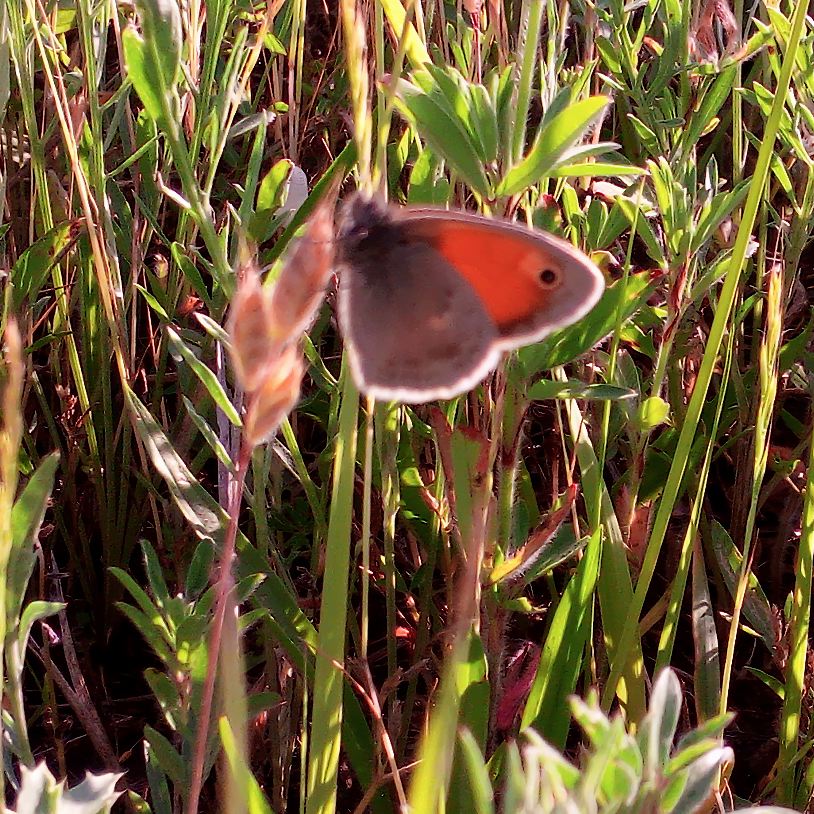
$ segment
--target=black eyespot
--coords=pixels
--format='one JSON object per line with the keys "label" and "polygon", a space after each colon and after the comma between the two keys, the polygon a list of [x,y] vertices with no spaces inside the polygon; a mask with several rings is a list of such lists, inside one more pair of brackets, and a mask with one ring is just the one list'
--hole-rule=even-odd
{"label": "black eyespot", "polygon": [[539,279],[542,284],[547,287],[551,287],[557,283],[559,279],[559,275],[558,272],[550,268],[545,268],[539,272]]}

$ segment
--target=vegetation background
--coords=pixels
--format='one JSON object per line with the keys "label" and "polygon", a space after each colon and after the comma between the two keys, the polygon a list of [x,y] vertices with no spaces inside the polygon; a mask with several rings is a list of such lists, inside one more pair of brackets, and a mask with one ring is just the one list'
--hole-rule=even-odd
{"label": "vegetation background", "polygon": [[[4,355],[0,447],[0,578],[5,799],[19,811],[107,811],[123,788],[117,807],[140,811],[395,811],[697,811],[769,801],[806,811],[813,792],[809,631],[814,518],[810,245],[814,216],[814,25],[803,2],[702,0],[439,2],[176,1],[12,0],[0,3],[0,89]],[[609,282],[605,297],[587,319],[509,357],[479,389],[449,403],[408,408],[361,400],[345,367],[330,294],[310,329],[277,336],[282,356],[261,355],[262,397],[237,383],[227,352],[244,321],[225,322],[241,268],[270,268],[267,289],[252,292],[261,337],[279,273],[300,282],[324,269],[325,199],[356,186],[385,187],[392,202],[457,206],[518,219],[563,235],[599,262]],[[281,261],[307,221],[307,236]]]}

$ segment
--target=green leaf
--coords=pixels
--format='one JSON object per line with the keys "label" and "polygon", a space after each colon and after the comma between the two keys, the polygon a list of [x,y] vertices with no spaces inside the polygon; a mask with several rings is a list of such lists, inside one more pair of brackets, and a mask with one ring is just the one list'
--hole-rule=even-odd
{"label": "green leaf", "polygon": [[274,814],[260,786],[252,773],[247,766],[239,748],[238,748],[227,718],[224,716],[219,719],[219,730],[221,742],[236,783],[246,797],[246,811],[250,814]]}
{"label": "green leaf", "polygon": [[710,795],[722,764],[734,761],[734,755],[730,747],[715,747],[691,764],[686,770],[687,784],[678,801],[673,809],[672,814],[695,814]]}
{"label": "green leaf", "polygon": [[196,548],[187,570],[184,587],[186,596],[191,599],[197,598],[208,587],[211,575],[211,569],[215,554],[214,547],[211,540],[205,539],[200,542]]}
{"label": "green leaf", "polygon": [[593,347],[604,337],[612,333],[616,326],[617,321],[624,322],[634,314],[646,300],[650,292],[650,277],[646,271],[616,282],[606,289],[600,301],[588,315],[574,324],[554,333],[539,343],[521,350],[518,356],[528,379],[540,372],[567,363]]}
{"label": "green leaf", "polygon": [[208,618],[202,615],[196,615],[186,618],[178,627],[176,637],[177,657],[183,669],[188,667],[192,662],[194,654],[201,648],[206,648],[208,626],[209,622]]}
{"label": "green leaf", "polygon": [[50,453],[40,464],[15,502],[12,510],[11,525],[13,547],[9,557],[8,568],[8,592],[6,613],[8,619],[13,620],[19,615],[35,561],[34,552],[34,542],[38,534],[52,490],[55,475],[59,462],[59,453]]}
{"label": "green leaf", "polygon": [[34,600],[27,605],[20,619],[19,629],[16,637],[18,645],[21,651],[25,651],[32,626],[38,621],[52,615],[57,613],[66,607],[66,603],[40,600]]}
{"label": "green leaf", "polygon": [[490,196],[491,190],[481,161],[471,141],[470,136],[461,120],[437,98],[439,94],[430,95],[416,85],[403,79],[397,83],[397,107],[409,122],[414,126],[418,133],[460,176],[473,190],[484,196]]}
{"label": "green leaf", "polygon": [[511,169],[498,186],[495,195],[502,196],[514,195],[536,184],[551,173],[557,166],[560,159],[582,136],[591,123],[601,114],[610,101],[608,96],[593,96],[570,105],[543,127],[528,155],[516,166]]}
{"label": "green leaf", "polygon": [[646,174],[645,170],[629,165],[617,163],[599,162],[585,162],[583,163],[565,163],[553,169],[548,175],[553,178],[576,177],[607,177],[636,176]]}
{"label": "green leaf", "polygon": [[467,132],[471,144],[482,164],[489,164],[497,158],[498,137],[496,112],[485,87],[470,82],[458,71],[453,67],[449,66],[444,69],[428,64],[423,70],[412,75],[414,82],[458,120]]}
{"label": "green leaf", "polygon": [[645,244],[648,254],[661,268],[666,269],[667,263],[661,243],[657,237],[642,207],[638,207],[635,201],[626,196],[617,196],[615,204],[631,225],[636,222],[636,234]]}
{"label": "green leaf", "polygon": [[[129,573],[120,568],[112,565],[109,570],[122,584],[131,595],[138,605],[145,617],[149,619],[161,619],[160,610],[147,593],[133,578]],[[166,625],[163,629],[163,633],[169,642],[169,631]]]}
{"label": "green leaf", "polygon": [[156,755],[156,751],[149,743],[145,743],[146,767],[146,773],[150,788],[152,806],[155,814],[172,814],[172,803],[167,781],[167,774],[162,770]]}
{"label": "green leaf", "polygon": [[161,93],[160,84],[155,72],[155,66],[150,63],[148,51],[143,38],[134,28],[127,26],[122,33],[122,42],[128,76],[137,92],[147,114],[156,123],[164,123],[164,100]]}
{"label": "green leaf", "polygon": [[731,65],[723,70],[714,80],[711,87],[704,95],[700,106],[690,118],[689,124],[683,132],[681,142],[683,154],[688,155],[690,151],[696,148],[698,140],[729,97],[736,74],[737,66]]}
{"label": "green leaf", "polygon": [[212,299],[207,288],[200,271],[187,254],[183,246],[179,242],[173,241],[170,247],[171,254],[173,259],[183,274],[186,281],[192,287],[194,291],[209,308],[213,309]]}
{"label": "green leaf", "polygon": [[187,766],[185,761],[172,745],[166,737],[147,724],[144,730],[144,737],[153,752],[158,766],[171,780],[177,788],[185,788],[189,781],[187,774]]}
{"label": "green leaf", "polygon": [[661,776],[663,768],[670,754],[681,710],[682,700],[681,688],[677,678],[672,670],[665,668],[657,678],[653,686],[649,708],[637,737],[644,762],[645,778],[654,780]]}
{"label": "green leaf", "polygon": [[711,237],[713,232],[721,223],[727,217],[745,200],[752,179],[747,179],[739,184],[735,189],[727,193],[716,195],[709,208],[703,215],[696,227],[690,247],[691,254],[697,252],[706,241]]}
{"label": "green leaf", "polygon": [[141,544],[145,565],[145,569],[148,581],[157,605],[161,608],[165,607],[171,598],[164,577],[162,568],[155,551],[151,544],[146,539],[142,539]]}
{"label": "green leaf", "polygon": [[549,742],[560,747],[564,746],[570,723],[566,699],[574,690],[583,660],[583,651],[590,634],[596,578],[599,569],[600,535],[599,529],[592,537],[574,575],[568,582],[554,613],[542,651],[537,671],[521,718],[521,728],[531,727],[546,732]]}
{"label": "green leaf", "polygon": [[179,730],[183,737],[185,732],[179,729],[177,716],[181,706],[178,688],[165,673],[153,668],[147,668],[144,673],[144,677],[157,701],[168,724],[174,729]]}
{"label": "green leaf", "polygon": [[612,401],[634,398],[639,394],[634,390],[606,384],[586,384],[578,380],[569,380],[565,382],[546,380],[534,383],[529,389],[528,396],[531,400],[564,399],[576,398],[593,400]]}
{"label": "green leaf", "polygon": [[[757,632],[770,653],[774,651],[775,643],[776,620],[768,600],[753,572],[750,572],[747,592],[743,603],[743,614],[747,621]],[[710,536],[715,559],[724,582],[732,597],[736,597],[739,574],[742,567],[742,554],[735,546],[728,531],[716,519],[710,525]]]}
{"label": "green leaf", "polygon": [[405,28],[406,9],[400,0],[382,0],[382,6],[392,31],[403,49],[413,68],[417,68],[431,61],[425,45],[417,33],[412,22]]}
{"label": "green leaf", "polygon": [[410,172],[407,196],[407,203],[414,205],[428,204],[438,206],[442,206],[447,203],[450,197],[450,183],[442,171],[443,164],[428,145],[418,155],[414,162]]}
{"label": "green leaf", "polygon": [[639,406],[635,420],[635,426],[641,432],[648,432],[667,421],[670,413],[670,404],[659,396],[652,396],[644,400]]}
{"label": "green leaf", "polygon": [[463,764],[468,782],[473,814],[494,814],[495,809],[494,804],[492,785],[482,752],[476,740],[468,729],[462,728],[458,732],[458,748],[457,753]]}
{"label": "green leaf", "polygon": [[487,90],[483,85],[473,84],[471,88],[471,99],[472,113],[487,162],[496,161],[499,146],[497,113]]}
{"label": "green leaf", "polygon": [[136,284],[136,288],[142,295],[151,309],[165,322],[171,322],[171,319],[163,304],[141,284]]}
{"label": "green leaf", "polygon": [[263,178],[258,189],[256,207],[249,224],[249,231],[253,239],[258,243],[264,242],[270,238],[273,231],[274,216],[278,211],[285,201],[287,194],[287,183],[295,164],[289,159],[281,159],[272,166]]}
{"label": "green leaf", "polygon": [[212,428],[203,416],[200,415],[194,407],[192,403],[186,396],[182,395],[182,399],[185,407],[193,423],[221,463],[233,473],[235,470],[235,466],[230,457],[227,450],[220,440],[217,434]]}
{"label": "green leaf", "polygon": [[136,0],[136,7],[140,15],[144,37],[145,55],[151,66],[151,71],[159,80],[157,92],[165,94],[174,89],[180,72],[182,34],[180,10],[177,0]]}
{"label": "green leaf", "polygon": [[135,607],[119,601],[116,606],[130,621],[143,637],[159,658],[169,668],[174,670],[177,665],[177,660],[174,653],[168,645],[163,635],[159,635],[156,615],[151,617],[143,613]]}
{"label": "green leaf", "polygon": [[199,359],[187,346],[176,332],[168,326],[166,332],[173,351],[184,359],[225,415],[234,426],[241,427],[242,423],[236,409],[225,392],[213,371]]}
{"label": "green leaf", "polygon": [[19,312],[24,302],[34,303],[58,256],[76,239],[77,221],[65,221],[52,228],[42,237],[26,249],[18,258],[10,272],[10,279],[13,286],[12,291],[11,307],[14,312]]}

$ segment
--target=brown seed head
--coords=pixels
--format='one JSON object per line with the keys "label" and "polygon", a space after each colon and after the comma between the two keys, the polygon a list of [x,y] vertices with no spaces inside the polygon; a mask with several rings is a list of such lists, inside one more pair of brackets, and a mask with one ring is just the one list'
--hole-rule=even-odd
{"label": "brown seed head", "polygon": [[333,200],[321,204],[310,218],[304,234],[299,238],[291,250],[275,283],[271,297],[270,316],[276,332],[282,337],[297,338],[310,326],[323,300],[325,288],[331,276],[333,263]]}
{"label": "brown seed head", "polygon": [[299,399],[300,387],[305,367],[302,355],[297,345],[289,345],[267,369],[266,374],[259,388],[251,397],[244,425],[244,435],[246,442],[254,446],[269,440],[276,431],[280,423],[294,407]]}

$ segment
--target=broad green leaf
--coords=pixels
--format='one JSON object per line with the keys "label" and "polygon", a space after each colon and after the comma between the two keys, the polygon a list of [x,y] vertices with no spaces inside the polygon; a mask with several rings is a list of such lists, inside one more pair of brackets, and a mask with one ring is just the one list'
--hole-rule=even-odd
{"label": "broad green leaf", "polygon": [[6,613],[8,619],[13,620],[19,616],[35,561],[34,546],[52,490],[54,479],[60,458],[59,453],[52,453],[43,459],[15,502],[12,509],[11,524],[13,547],[8,560],[7,592],[8,590]]}
{"label": "broad green leaf", "polygon": [[687,784],[673,810],[672,814],[695,814],[711,793],[721,766],[734,761],[734,753],[730,747],[718,747],[711,750],[691,764],[686,770],[687,778]]}
{"label": "broad green leaf", "polygon": [[146,539],[142,539],[141,545],[147,579],[155,602],[159,609],[163,609],[170,601],[170,596],[161,565],[154,548]]}
{"label": "broad green leaf", "polygon": [[171,670],[176,670],[178,663],[174,651],[159,634],[156,624],[156,617],[149,617],[133,606],[123,602],[117,602],[116,606],[130,621],[139,632],[161,661]]}
{"label": "broad green leaf", "polygon": [[170,247],[171,254],[173,259],[183,274],[185,279],[208,308],[212,309],[212,299],[200,271],[190,258],[183,246],[179,243],[174,241]]}
{"label": "broad green leaf", "polygon": [[696,149],[698,140],[705,131],[713,117],[717,115],[723,105],[730,96],[737,69],[737,65],[731,65],[723,70],[714,80],[711,87],[704,95],[700,106],[692,115],[688,124],[682,135],[682,147],[684,155],[688,155],[690,150]]}
{"label": "broad green leaf", "polygon": [[412,79],[423,90],[459,121],[469,136],[469,141],[483,166],[492,162],[497,158],[497,122],[496,115],[485,87],[468,82],[456,69],[449,67],[442,69],[428,64],[423,71],[414,73]]}
{"label": "broad green leaf", "polygon": [[484,196],[489,196],[491,191],[482,163],[471,142],[469,134],[461,121],[435,98],[430,96],[416,85],[401,79],[397,85],[397,107],[414,126],[420,137],[426,140],[435,152],[447,162],[473,190]]}
{"label": "broad green leaf", "polygon": [[164,107],[165,102],[161,89],[162,84],[157,77],[155,66],[151,63],[145,42],[141,35],[133,28],[128,25],[122,33],[122,42],[128,76],[139,96],[146,112],[155,123],[163,123],[165,118]]}
{"label": "broad green leaf", "polygon": [[573,325],[557,331],[540,342],[519,352],[519,358],[527,378],[572,360],[596,345],[602,338],[612,333],[618,322],[623,323],[633,315],[646,300],[650,292],[650,273],[643,272],[618,281],[607,288],[600,301],[588,315]]}
{"label": "broad green leaf", "polygon": [[498,125],[497,114],[490,95],[485,87],[474,83],[471,87],[471,100],[473,116],[482,145],[487,162],[495,161],[498,154]]}
{"label": "broad green leaf", "polygon": [[[776,621],[769,602],[754,574],[750,572],[747,592],[743,603],[743,615],[748,622],[757,632],[769,652],[773,652],[775,645],[775,629]],[[738,575],[742,566],[742,556],[735,546],[729,533],[716,519],[710,525],[711,547],[724,583],[734,599],[737,589]]]}
{"label": "broad green leaf", "polygon": [[167,94],[174,90],[180,72],[182,36],[181,15],[177,0],[136,0],[136,5],[141,21],[144,38],[145,56],[153,66],[151,72],[160,80],[156,89],[158,93]]}
{"label": "broad green leaf", "polygon": [[705,242],[711,238],[713,232],[734,210],[740,206],[745,199],[750,185],[750,178],[739,184],[735,189],[727,193],[716,195],[708,209],[697,224],[690,248],[691,253],[698,251]]}
{"label": "broad green leaf", "polygon": [[136,602],[144,615],[145,618],[162,622],[162,633],[169,642],[171,637],[168,628],[163,625],[163,621],[157,605],[147,593],[133,578],[129,573],[120,568],[115,566],[111,566],[110,571],[122,584]]}
{"label": "broad green leaf", "polygon": [[649,432],[668,420],[670,411],[670,404],[659,396],[651,396],[642,401],[635,417],[635,426],[641,432]]}
{"label": "broad green leaf", "polygon": [[569,727],[569,715],[566,699],[574,690],[582,665],[584,648],[589,638],[593,608],[593,601],[599,564],[601,531],[597,530],[588,545],[575,573],[568,582],[554,613],[546,638],[535,677],[522,715],[521,728],[531,727],[546,732],[548,741],[559,747],[564,746]]}
{"label": "broad green leaf", "polygon": [[285,201],[287,190],[287,183],[295,164],[289,159],[281,159],[272,166],[263,178],[258,189],[255,211],[250,220],[249,231],[255,241],[261,243],[269,239],[273,231],[273,218]]}
{"label": "broad green leaf", "polygon": [[136,284],[135,287],[142,295],[150,308],[165,322],[170,323],[171,319],[168,312],[162,303],[141,284]]}
{"label": "broad green leaf", "polygon": [[564,154],[579,140],[590,125],[602,112],[611,100],[605,96],[593,96],[570,105],[557,115],[543,127],[528,155],[516,166],[512,168],[498,186],[495,194],[505,196],[516,194],[536,184],[552,172]]}
{"label": "broad green leaf", "polygon": [[[168,724],[174,729],[178,729],[179,720],[177,721],[175,715],[180,705],[179,690],[166,673],[153,668],[149,668],[144,671],[144,677],[155,697]],[[182,736],[189,734],[182,730],[178,730]]]}
{"label": "broad green leaf", "polygon": [[189,565],[184,583],[184,594],[190,599],[197,599],[207,588],[212,571],[212,563],[215,557],[215,551],[211,540],[202,540],[196,547]]}
{"label": "broad green leaf", "polygon": [[11,307],[14,312],[19,312],[24,302],[31,304],[36,300],[56,260],[61,254],[77,237],[80,221],[64,221],[51,229],[42,237],[26,249],[19,257],[12,268],[10,274],[12,289]]}
{"label": "broad green leaf", "polygon": [[675,673],[669,669],[664,669],[657,678],[653,686],[648,710],[637,737],[644,763],[645,778],[654,780],[660,776],[662,769],[670,754],[682,706],[682,697],[681,688]]}
{"label": "broad green leaf", "polygon": [[667,262],[662,245],[642,208],[637,206],[634,200],[626,196],[617,196],[615,204],[630,224],[636,223],[636,234],[645,244],[649,255],[662,269],[666,269]]}
{"label": "broad green leaf", "polygon": [[[458,666],[456,677],[460,699],[460,709],[458,719],[458,727],[463,728],[472,734],[482,749],[486,748],[490,710],[490,685],[486,677],[488,668],[481,638],[473,634],[470,640],[469,658]],[[448,810],[471,811],[473,806],[470,787],[459,749],[456,748],[450,780],[448,800]]]}
{"label": "broad green leaf", "polygon": [[450,183],[442,171],[443,164],[430,147],[426,146],[421,151],[415,161],[410,172],[407,199],[408,203],[414,205],[431,205],[442,206],[448,202],[450,195]]}
{"label": "broad green leaf", "polygon": [[160,767],[155,751],[146,741],[144,747],[146,759],[146,774],[149,782],[151,801],[153,810],[152,814],[173,814],[172,803],[167,781],[167,775]]}

